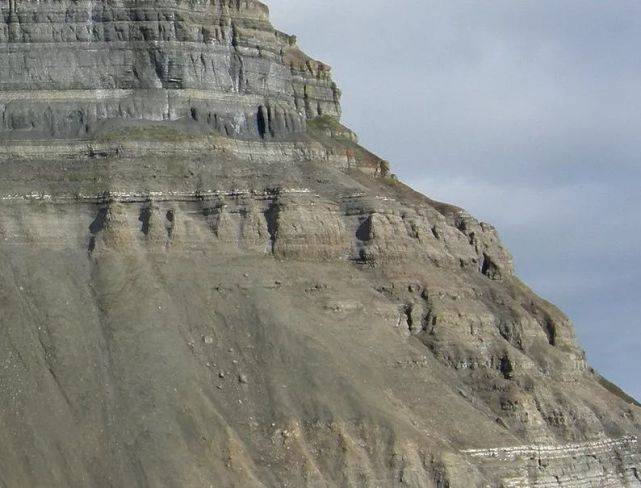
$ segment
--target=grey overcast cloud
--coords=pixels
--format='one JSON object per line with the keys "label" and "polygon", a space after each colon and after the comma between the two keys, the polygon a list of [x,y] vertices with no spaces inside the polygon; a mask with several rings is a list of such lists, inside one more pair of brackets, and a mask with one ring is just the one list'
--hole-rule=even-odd
{"label": "grey overcast cloud", "polygon": [[641,399],[641,180],[641,3],[636,0],[438,0],[267,0],[275,27],[298,36],[300,46],[311,55],[331,65],[343,95],[344,123],[359,133],[362,144],[389,161],[401,179],[431,197],[464,207],[477,217],[495,225],[514,256],[518,274],[537,292],[559,306],[571,317],[591,365],[635,397]]}

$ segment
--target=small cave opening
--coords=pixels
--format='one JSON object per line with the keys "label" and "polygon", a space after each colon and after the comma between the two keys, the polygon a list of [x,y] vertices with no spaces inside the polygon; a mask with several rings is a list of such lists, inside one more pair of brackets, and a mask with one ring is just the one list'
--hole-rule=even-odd
{"label": "small cave opening", "polygon": [[501,278],[501,272],[499,268],[496,264],[487,254],[483,253],[483,258],[481,264],[481,273],[491,279],[496,280]]}
{"label": "small cave opening", "polygon": [[372,221],[371,216],[361,221],[356,231],[356,237],[359,241],[364,242],[368,241],[372,239]]}
{"label": "small cave opening", "polygon": [[552,346],[556,346],[557,340],[557,328],[555,323],[550,318],[546,318],[544,325],[544,330],[548,339],[548,343]]}
{"label": "small cave opening", "polygon": [[258,110],[256,118],[257,124],[257,128],[259,136],[264,139],[266,138],[269,130],[269,118],[267,108],[261,105]]}

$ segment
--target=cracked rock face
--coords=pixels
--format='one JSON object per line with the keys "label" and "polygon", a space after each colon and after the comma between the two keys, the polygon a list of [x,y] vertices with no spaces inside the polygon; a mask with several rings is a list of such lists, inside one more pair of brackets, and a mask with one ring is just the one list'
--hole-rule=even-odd
{"label": "cracked rock face", "polygon": [[265,5],[253,0],[132,1],[0,0],[0,423],[0,487],[170,486],[183,487],[641,487],[641,461],[637,438],[641,429],[640,405],[589,367],[567,317],[524,285],[514,274],[511,257],[492,227],[456,207],[431,200],[390,177],[388,164],[360,146],[354,133],[340,124],[339,94],[327,66],[302,54],[293,37],[272,28]]}

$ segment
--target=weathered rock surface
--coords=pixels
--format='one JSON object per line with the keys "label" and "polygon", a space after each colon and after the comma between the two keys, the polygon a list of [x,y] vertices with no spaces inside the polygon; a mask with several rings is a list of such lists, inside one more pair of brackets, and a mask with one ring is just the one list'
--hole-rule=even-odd
{"label": "weathered rock surface", "polygon": [[268,9],[256,0],[102,1],[97,0],[63,1],[4,0],[1,13],[4,21],[0,26],[0,131],[20,131],[39,132],[44,136],[80,136],[98,130],[102,121],[112,119],[170,121],[189,118],[204,127],[228,135],[252,138],[280,136],[304,131],[306,119],[321,115],[339,116],[338,90],[331,80],[328,67],[305,56],[296,46],[295,38],[274,30],[268,20]]}
{"label": "weathered rock surface", "polygon": [[641,487],[640,405],[589,368],[567,317],[520,282],[494,229],[460,209],[428,199],[390,177],[388,165],[358,145],[355,135],[339,123],[339,95],[326,66],[300,53],[293,38],[271,28],[266,6],[252,0],[134,1],[0,0],[0,334],[0,487],[172,486],[181,487],[545,487]]}

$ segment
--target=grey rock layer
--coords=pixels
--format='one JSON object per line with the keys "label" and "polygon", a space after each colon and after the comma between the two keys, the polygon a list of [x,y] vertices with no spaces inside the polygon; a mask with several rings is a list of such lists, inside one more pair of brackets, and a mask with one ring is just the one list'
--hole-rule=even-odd
{"label": "grey rock layer", "polygon": [[640,405],[589,367],[568,318],[525,286],[514,274],[511,258],[493,228],[458,208],[430,200],[390,177],[388,164],[358,145],[355,135],[339,123],[338,93],[326,66],[302,55],[292,38],[272,29],[264,5],[254,1],[212,2],[26,1],[0,2],[0,106],[3,114],[0,153],[0,481],[1,487],[335,487],[641,487]]}
{"label": "grey rock layer", "polygon": [[304,131],[306,119],[324,115],[339,116],[339,91],[330,79],[328,67],[305,56],[296,46],[295,38],[272,29],[266,6],[254,0],[106,1],[10,1],[0,2],[0,79],[0,131],[22,131],[39,132],[44,136],[83,136],[102,121],[113,119],[138,119],[169,121],[188,118],[230,136],[257,137],[276,136]]}

